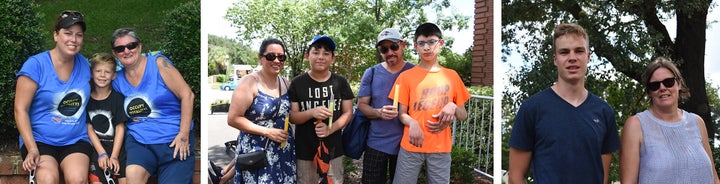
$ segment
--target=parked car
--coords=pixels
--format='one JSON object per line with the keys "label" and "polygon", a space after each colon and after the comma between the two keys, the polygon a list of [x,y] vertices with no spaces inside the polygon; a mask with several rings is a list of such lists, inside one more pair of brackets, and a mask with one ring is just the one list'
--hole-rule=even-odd
{"label": "parked car", "polygon": [[233,90],[235,89],[237,84],[236,85],[237,80],[233,81],[229,81],[220,85],[220,89],[223,90],[230,91],[228,90]]}

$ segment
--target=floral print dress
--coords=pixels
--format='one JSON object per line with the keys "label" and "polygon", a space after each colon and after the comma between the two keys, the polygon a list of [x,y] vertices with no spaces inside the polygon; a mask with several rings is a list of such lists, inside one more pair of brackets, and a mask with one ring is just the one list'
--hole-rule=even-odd
{"label": "floral print dress", "polygon": [[[296,183],[296,164],[293,126],[288,127],[289,135],[285,147],[281,147],[281,144],[270,140],[266,148],[267,164],[265,168],[254,170],[247,170],[241,171],[236,167],[235,184],[241,184],[246,183],[250,184],[259,183]],[[245,117],[249,120],[260,126],[277,128],[278,129],[284,129],[285,117],[289,115],[289,97],[287,93],[277,98],[264,93],[258,90],[258,95],[254,98],[250,107],[245,113]],[[262,148],[266,145],[267,137],[248,133],[241,131],[237,139],[238,144],[237,147],[238,153],[248,153],[253,151],[257,148]]]}

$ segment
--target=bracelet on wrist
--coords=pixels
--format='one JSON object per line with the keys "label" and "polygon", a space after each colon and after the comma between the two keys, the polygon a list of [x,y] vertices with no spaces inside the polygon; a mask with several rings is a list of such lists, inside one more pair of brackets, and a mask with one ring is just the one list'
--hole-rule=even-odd
{"label": "bracelet on wrist", "polygon": [[113,160],[119,161],[118,158],[112,157],[110,158]]}
{"label": "bracelet on wrist", "polygon": [[106,156],[108,156],[106,152],[104,152],[98,155],[98,160],[103,157]]}

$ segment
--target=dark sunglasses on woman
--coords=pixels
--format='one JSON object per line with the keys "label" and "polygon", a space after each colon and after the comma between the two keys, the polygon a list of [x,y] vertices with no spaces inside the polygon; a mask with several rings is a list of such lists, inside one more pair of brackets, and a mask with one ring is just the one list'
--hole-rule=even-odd
{"label": "dark sunglasses on woman", "polygon": [[667,88],[673,87],[679,78],[671,77],[672,78],[667,78],[662,80],[662,81],[649,82],[647,86],[650,91],[655,91],[659,89],[661,83]]}
{"label": "dark sunglasses on woman", "polygon": [[286,56],[287,55],[276,55],[271,53],[267,53],[269,54],[264,55],[265,59],[269,61],[275,61],[273,60],[277,59],[281,62],[283,62],[287,59]]}
{"label": "dark sunglasses on woman", "polygon": [[116,46],[112,48],[114,52],[119,53],[125,51],[126,47],[128,50],[132,50],[136,48],[140,44],[137,42],[132,42],[125,45],[122,45]]}

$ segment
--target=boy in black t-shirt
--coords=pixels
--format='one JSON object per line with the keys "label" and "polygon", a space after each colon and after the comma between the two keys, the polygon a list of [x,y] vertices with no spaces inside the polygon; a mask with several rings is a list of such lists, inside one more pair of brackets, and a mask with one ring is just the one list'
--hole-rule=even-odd
{"label": "boy in black t-shirt", "polygon": [[291,103],[290,121],[297,126],[295,143],[296,147],[298,183],[317,183],[319,178],[316,167],[313,163],[313,158],[317,151],[321,140],[325,145],[331,158],[328,174],[333,183],[343,183],[343,173],[342,156],[344,152],[342,145],[342,129],[352,118],[352,102],[354,95],[347,80],[342,76],[329,71],[335,59],[335,42],[327,36],[314,36],[303,57],[310,62],[311,70],[294,78],[288,91]]}
{"label": "boy in black t-shirt", "polygon": [[[126,154],[123,146],[123,142],[125,131],[125,122],[127,118],[123,109],[124,96],[118,92],[114,91],[111,85],[116,76],[116,63],[112,55],[105,53],[97,53],[90,59],[92,77],[91,84],[91,97],[86,108],[88,128],[88,135],[94,147],[94,151],[91,155],[91,165],[89,182],[93,183],[116,183],[113,181],[117,178],[119,183],[125,183]],[[110,182],[108,180],[114,180]]]}

